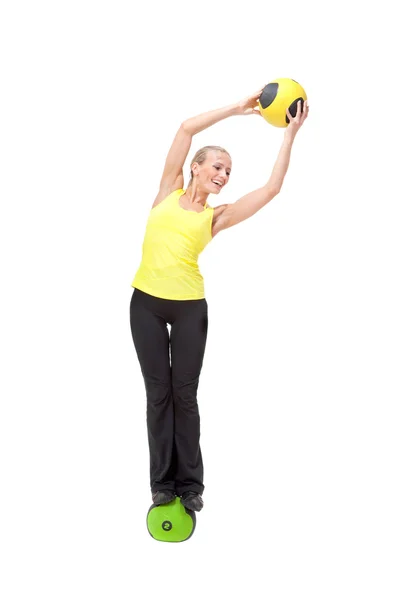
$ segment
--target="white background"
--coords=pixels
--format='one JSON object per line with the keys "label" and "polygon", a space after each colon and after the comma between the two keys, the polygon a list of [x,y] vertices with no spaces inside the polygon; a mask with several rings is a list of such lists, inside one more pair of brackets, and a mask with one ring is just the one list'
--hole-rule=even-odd
{"label": "white background", "polygon": [[[123,1],[26,2],[5,0],[0,13],[1,107],[1,269],[0,594],[3,600],[139,599],[267,598],[273,600],[398,599],[400,594],[399,385],[399,318],[398,63],[397,25],[389,2],[282,3],[166,2],[159,6]],[[199,258],[209,306],[209,336],[199,391],[205,471],[204,505],[193,537],[181,544],[162,544],[148,536],[145,519],[150,503],[144,386],[131,337],[129,319],[130,286],[140,260],[145,225],[169,145],[182,119],[240,100],[276,77],[293,77],[307,89],[311,115],[295,140],[290,168],[280,195],[251,219],[218,235]],[[210,197],[210,205],[232,201],[267,181],[284,133],[256,116],[230,118],[195,136],[189,158],[205,143],[226,146],[233,158],[232,180],[219,198]]]}

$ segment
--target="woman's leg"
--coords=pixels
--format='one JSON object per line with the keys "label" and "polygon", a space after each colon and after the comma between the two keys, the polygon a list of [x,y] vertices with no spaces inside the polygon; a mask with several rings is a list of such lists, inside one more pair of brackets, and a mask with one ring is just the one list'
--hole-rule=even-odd
{"label": "woman's leg", "polygon": [[200,419],[197,398],[197,390],[202,366],[206,343],[208,325],[207,302],[203,300],[183,301],[176,310],[176,317],[171,325],[171,350],[172,384],[175,418],[175,433],[176,467],[175,488],[178,495],[190,491],[202,494],[204,489],[203,480],[203,465],[200,444]]}
{"label": "woman's leg", "polygon": [[150,458],[150,484],[152,493],[162,490],[171,490],[175,492],[173,456],[174,432],[174,420],[171,381],[171,372],[169,350],[169,335],[166,322],[155,310],[157,299],[149,296],[135,289],[130,303],[130,321],[133,340],[144,380],[147,399],[147,423]]}

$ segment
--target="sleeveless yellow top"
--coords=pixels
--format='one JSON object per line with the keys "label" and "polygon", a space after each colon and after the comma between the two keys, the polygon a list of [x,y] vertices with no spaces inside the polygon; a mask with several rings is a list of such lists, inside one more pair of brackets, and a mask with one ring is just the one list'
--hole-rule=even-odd
{"label": "sleeveless yellow top", "polygon": [[182,300],[204,299],[204,281],[198,266],[198,257],[212,238],[212,231],[213,208],[206,205],[205,209],[199,213],[182,208],[179,203],[179,198],[186,191],[178,188],[151,210],[147,223],[142,249],[142,261],[131,285],[144,292],[163,299]]}

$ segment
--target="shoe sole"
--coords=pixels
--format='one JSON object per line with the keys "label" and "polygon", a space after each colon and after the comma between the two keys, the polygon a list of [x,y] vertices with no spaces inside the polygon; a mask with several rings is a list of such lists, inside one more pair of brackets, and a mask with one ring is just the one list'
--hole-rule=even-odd
{"label": "shoe sole", "polygon": [[160,506],[168,504],[173,501],[176,497],[176,494],[169,499],[169,500],[162,502],[155,502],[152,498],[154,506]]}

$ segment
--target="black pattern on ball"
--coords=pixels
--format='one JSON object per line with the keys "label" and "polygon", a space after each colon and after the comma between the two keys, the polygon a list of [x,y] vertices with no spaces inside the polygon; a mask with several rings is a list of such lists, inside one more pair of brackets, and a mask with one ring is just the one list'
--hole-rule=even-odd
{"label": "black pattern on ball", "polygon": [[271,105],[277,95],[279,86],[278,83],[268,83],[264,88],[259,99],[260,104],[262,107],[264,109]]}
{"label": "black pattern on ball", "polygon": [[[297,112],[297,104],[299,100],[301,103],[300,108],[303,113],[304,99],[300,97],[293,101],[289,107],[289,112],[292,117],[295,117]],[[288,123],[290,122],[288,117],[286,114],[286,123]]]}

